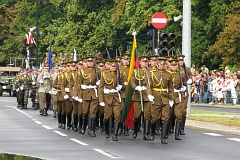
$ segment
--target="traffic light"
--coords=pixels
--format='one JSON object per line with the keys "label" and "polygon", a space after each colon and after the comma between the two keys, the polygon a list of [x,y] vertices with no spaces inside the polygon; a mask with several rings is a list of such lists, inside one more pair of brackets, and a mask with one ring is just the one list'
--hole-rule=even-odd
{"label": "traffic light", "polygon": [[167,36],[167,45],[168,53],[166,54],[171,55],[173,54],[173,50],[172,49],[175,45],[176,44],[172,41],[175,37],[175,34],[171,33],[168,33]]}
{"label": "traffic light", "polygon": [[167,38],[167,34],[163,32],[161,32],[161,34],[160,32],[158,36],[159,36],[158,40],[159,38],[158,47],[158,54],[161,56],[165,56],[167,54],[167,50],[164,48],[167,46],[167,42],[164,40]]}
{"label": "traffic light", "polygon": [[148,36],[152,38],[148,43],[148,46],[152,48],[152,54],[154,54],[155,50],[154,52],[155,46],[155,29],[150,29],[148,33],[147,34]]}

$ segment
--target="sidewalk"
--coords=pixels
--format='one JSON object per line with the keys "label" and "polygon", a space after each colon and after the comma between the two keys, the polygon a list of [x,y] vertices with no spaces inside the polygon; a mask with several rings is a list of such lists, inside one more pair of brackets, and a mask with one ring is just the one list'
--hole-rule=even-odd
{"label": "sidewalk", "polygon": [[[186,127],[191,129],[204,130],[213,132],[222,133],[238,135],[240,135],[240,129],[239,127],[235,127],[225,126],[213,123],[207,122],[196,121],[187,119],[186,122]],[[205,107],[222,108],[230,108],[235,109],[233,108],[240,109],[240,105],[239,104],[233,105],[212,104],[198,103],[191,103],[191,106],[196,106],[201,107],[201,106]],[[221,116],[226,116],[227,115],[223,115]],[[220,116],[222,115],[218,115]]]}

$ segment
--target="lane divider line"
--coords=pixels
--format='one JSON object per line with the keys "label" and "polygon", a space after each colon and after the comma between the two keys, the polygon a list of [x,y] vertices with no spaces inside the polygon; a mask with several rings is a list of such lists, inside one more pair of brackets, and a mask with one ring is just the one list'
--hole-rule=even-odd
{"label": "lane divider line", "polygon": [[117,158],[117,157],[106,152],[100,149],[92,149],[100,153],[101,154],[102,154],[110,158]]}
{"label": "lane divider line", "polygon": [[81,145],[89,145],[85,143],[76,139],[72,138],[69,139]]}
{"label": "lane divider line", "polygon": [[34,120],[34,122],[41,125],[42,123],[40,121]]}
{"label": "lane divider line", "polygon": [[53,131],[56,133],[64,137],[68,136],[67,135],[63,133],[62,133],[59,131]]}
{"label": "lane divider line", "polygon": [[240,139],[238,138],[227,138],[228,140],[237,141],[235,142],[240,142]]}
{"label": "lane divider line", "polygon": [[17,108],[13,107],[10,108],[13,108],[21,113],[22,113],[28,117],[30,118],[34,118],[33,117],[21,110]]}
{"label": "lane divider line", "polygon": [[204,134],[212,136],[223,136],[223,135],[215,133],[204,133]]}
{"label": "lane divider line", "polygon": [[50,130],[51,128],[52,130],[52,128],[46,125],[42,125],[42,127],[43,127]]}

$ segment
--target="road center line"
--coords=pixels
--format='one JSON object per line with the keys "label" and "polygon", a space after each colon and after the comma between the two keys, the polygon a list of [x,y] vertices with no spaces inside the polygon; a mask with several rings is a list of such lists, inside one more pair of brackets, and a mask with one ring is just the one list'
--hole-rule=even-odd
{"label": "road center line", "polygon": [[226,138],[233,141],[235,141],[240,142],[240,139],[238,138]]}
{"label": "road center line", "polygon": [[70,140],[71,140],[81,145],[89,145],[76,139],[71,138]]}
{"label": "road center line", "polygon": [[52,129],[52,128],[46,125],[41,125],[45,128],[48,129]]}
{"label": "road center line", "polygon": [[41,125],[42,123],[39,121],[35,120],[34,122]]}
{"label": "road center line", "polygon": [[59,131],[53,131],[56,133],[62,136],[65,136],[66,138],[67,135],[63,133],[62,133]]}
{"label": "road center line", "polygon": [[110,158],[117,158],[117,157],[110,154],[100,149],[92,149]]}
{"label": "road center line", "polygon": [[33,117],[21,110],[17,108],[13,107],[10,108],[13,108],[21,113],[22,113],[28,117],[30,118],[34,118]]}
{"label": "road center line", "polygon": [[213,133],[204,133],[204,134],[212,136],[222,136],[224,135]]}

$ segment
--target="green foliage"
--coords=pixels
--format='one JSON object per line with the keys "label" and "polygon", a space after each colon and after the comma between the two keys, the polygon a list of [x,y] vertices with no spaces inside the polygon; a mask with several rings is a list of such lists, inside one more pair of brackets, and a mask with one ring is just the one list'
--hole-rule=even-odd
{"label": "green foliage", "polygon": [[[155,0],[92,0],[73,0],[69,1],[63,0],[38,0],[38,30],[42,33],[38,38],[39,58],[41,62],[50,45],[52,45],[54,54],[65,53],[71,53],[75,47],[80,56],[89,53],[103,52],[105,58],[106,56],[106,46],[113,58],[117,49],[123,53],[132,47],[132,32],[134,28],[137,32],[137,37],[138,51],[140,55],[148,53],[147,43],[150,38],[145,35],[151,27],[151,18],[154,13],[158,12],[162,12],[166,14],[168,18],[168,25],[160,32],[171,32],[176,35],[175,42],[176,44],[175,49],[181,50],[182,42],[182,28],[179,23],[173,21],[173,17],[182,14],[182,1],[176,0],[155,1]],[[192,63],[195,63],[197,68],[204,64],[211,69],[227,65],[237,68],[239,67],[239,17],[239,2],[236,0],[231,1],[221,0],[192,0]],[[20,58],[22,48],[25,44],[25,34],[29,33],[29,28],[36,26],[36,1],[23,0],[19,1],[15,0],[1,0],[0,5],[0,30],[1,34],[0,39],[0,63],[9,63],[9,58],[14,56]],[[31,46],[35,58],[36,55],[35,45]],[[36,37],[36,33],[32,33]]]}

